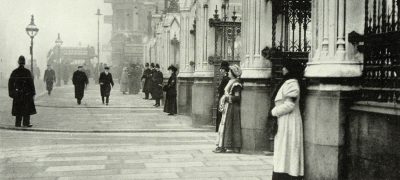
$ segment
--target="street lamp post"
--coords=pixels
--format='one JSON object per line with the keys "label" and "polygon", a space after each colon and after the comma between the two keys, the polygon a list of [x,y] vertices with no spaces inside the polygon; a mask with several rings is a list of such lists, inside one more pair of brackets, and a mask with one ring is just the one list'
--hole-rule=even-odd
{"label": "street lamp post", "polygon": [[58,75],[56,76],[58,76],[57,80],[58,78],[56,86],[61,86],[61,49],[60,51],[61,47],[61,46],[63,42],[60,37],[60,33],[58,33],[58,36],[55,42],[58,49]]}
{"label": "street lamp post", "polygon": [[33,77],[34,77],[33,64],[33,39],[37,34],[39,30],[35,24],[34,21],[34,15],[31,15],[31,20],[30,24],[25,28],[26,32],[31,39],[30,53],[31,57],[31,72]]}
{"label": "street lamp post", "polygon": [[100,16],[104,14],[101,14],[100,10],[101,9],[97,9],[97,13],[95,15],[99,16],[98,17],[98,38],[97,47],[98,53],[97,51],[97,56],[98,72],[100,72],[100,65],[99,67],[100,59],[100,49],[99,34],[100,18]]}

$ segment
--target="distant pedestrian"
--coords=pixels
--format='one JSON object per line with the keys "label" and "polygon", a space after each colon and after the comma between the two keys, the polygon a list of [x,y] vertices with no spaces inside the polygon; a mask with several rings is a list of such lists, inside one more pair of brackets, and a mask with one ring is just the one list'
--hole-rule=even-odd
{"label": "distant pedestrian", "polygon": [[[225,90],[224,90],[230,79],[228,76],[229,70],[229,63],[226,61],[222,61],[220,66],[220,70],[221,76],[222,76],[221,81],[218,87],[218,99],[219,101],[224,94],[225,92]],[[217,110],[216,127],[216,132],[218,132],[220,121],[221,123],[222,112],[221,112]]]}
{"label": "distant pedestrian", "polygon": [[153,74],[152,78],[153,86],[153,91],[152,95],[153,99],[155,99],[156,102],[154,106],[157,107],[161,106],[160,105],[160,100],[162,99],[163,95],[163,89],[162,91],[163,85],[163,75],[161,71],[160,70],[160,65],[158,64],[156,64],[155,69],[156,69],[154,73]]}
{"label": "distant pedestrian", "polygon": [[138,65],[134,65],[132,80],[133,86],[132,85],[133,89],[133,91],[132,89],[133,94],[138,94],[140,91],[141,86],[140,83],[140,78],[142,73],[140,67]]}
{"label": "distant pedestrian", "polygon": [[83,66],[78,66],[78,70],[74,72],[72,80],[73,84],[75,88],[75,97],[77,100],[78,105],[82,104],[81,103],[81,101],[84,96],[84,91],[89,82],[88,83],[88,78],[83,69]]}
{"label": "distant pedestrian", "polygon": [[274,152],[273,163],[274,163],[272,179],[276,180],[285,179],[293,179],[298,180],[303,179],[304,173],[304,158],[303,135],[303,128],[301,115],[299,106],[300,96],[300,92],[299,79],[300,81],[303,73],[303,67],[299,62],[291,60],[284,60],[282,71],[284,77],[283,80],[278,87],[278,91],[273,94],[274,104],[274,108],[271,110],[270,115],[277,117],[278,127],[274,142]]}
{"label": "distant pedestrian", "polygon": [[53,90],[53,85],[56,81],[56,77],[55,72],[52,68],[50,64],[48,64],[44,74],[44,78],[43,80],[46,84],[46,89],[48,92],[49,97],[51,94],[52,88]]}
{"label": "distant pedestrian", "polygon": [[34,83],[34,78],[32,74],[29,70],[24,67],[25,63],[25,59],[24,56],[20,56],[18,60],[19,67],[12,72],[8,83],[8,87],[9,97],[13,98],[12,115],[16,116],[15,127],[21,127],[21,120],[24,127],[32,127],[32,124],[30,122],[30,115],[37,114],[34,102],[34,96],[36,95]]}
{"label": "distant pedestrian", "polygon": [[240,153],[242,143],[241,140],[241,119],[240,115],[241,103],[241,93],[243,86],[240,77],[242,73],[241,68],[237,65],[233,65],[229,67],[229,77],[230,79],[224,90],[225,92],[222,98],[221,96],[219,109],[222,113],[222,114],[217,140],[217,148],[212,152],[219,153],[226,152],[228,149],[236,153]]}
{"label": "distant pedestrian", "polygon": [[156,64],[152,63],[150,64],[151,80],[149,81],[150,85],[149,84],[150,88],[150,92],[151,96],[152,96],[151,100],[155,100],[153,97],[154,97],[153,92],[154,94],[154,86],[155,88],[154,84],[153,77],[156,72],[155,65]]}
{"label": "distant pedestrian", "polygon": [[120,91],[124,94],[130,90],[128,88],[129,84],[128,71],[127,67],[124,67],[121,74],[120,81]]}
{"label": "distant pedestrian", "polygon": [[134,81],[135,71],[134,73],[135,69],[135,65],[134,64],[130,64],[129,68],[128,66],[128,71],[129,87],[129,94],[134,94],[134,83],[135,85]]}
{"label": "distant pedestrian", "polygon": [[145,98],[143,99],[149,99],[149,95],[151,91],[151,81],[152,73],[150,68],[149,67],[149,63],[146,63],[145,65],[145,69],[141,78],[143,82],[144,79],[143,88],[142,92],[145,93]]}
{"label": "distant pedestrian", "polygon": [[164,86],[164,89],[162,90],[166,91],[166,100],[164,108],[164,112],[168,113],[168,115],[172,115],[177,114],[177,91],[176,87],[177,81],[177,76],[176,74],[178,69],[174,66],[172,65],[167,69],[169,70],[171,75],[168,81],[168,84]]}
{"label": "distant pedestrian", "polygon": [[102,101],[103,105],[104,104],[106,98],[106,105],[110,104],[109,103],[109,98],[111,90],[111,89],[114,85],[112,74],[109,71],[109,67],[105,67],[104,70],[105,71],[101,73],[99,79],[100,89]]}

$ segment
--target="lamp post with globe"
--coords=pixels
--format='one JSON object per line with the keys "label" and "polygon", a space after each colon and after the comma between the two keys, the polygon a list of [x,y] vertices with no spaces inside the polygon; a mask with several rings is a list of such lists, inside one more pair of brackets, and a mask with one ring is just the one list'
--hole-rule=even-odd
{"label": "lamp post with globe", "polygon": [[31,70],[32,76],[34,75],[33,66],[33,39],[37,34],[39,30],[35,24],[34,21],[34,15],[31,15],[31,20],[30,24],[25,28],[26,32],[31,39],[30,53],[31,57]]}
{"label": "lamp post with globe", "polygon": [[58,69],[57,82],[56,86],[61,86],[61,46],[63,42],[60,37],[60,33],[58,33],[58,36],[55,42],[58,49]]}

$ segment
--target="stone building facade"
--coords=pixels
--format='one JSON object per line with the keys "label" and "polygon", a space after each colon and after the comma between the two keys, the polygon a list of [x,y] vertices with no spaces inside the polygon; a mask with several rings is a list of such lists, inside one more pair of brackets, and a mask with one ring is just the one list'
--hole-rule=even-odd
{"label": "stone building facade", "polygon": [[238,3],[238,18],[241,22],[240,49],[240,65],[243,70],[244,89],[242,93],[241,117],[242,121],[243,152],[261,151],[271,149],[271,138],[268,134],[269,126],[267,119],[271,103],[271,95],[275,85],[279,78],[279,61],[285,58],[302,61],[305,66],[305,89],[303,98],[303,121],[305,148],[305,179],[399,179],[400,173],[395,170],[400,161],[399,122],[400,110],[398,104],[400,100],[399,62],[397,54],[398,45],[392,42],[400,39],[399,6],[398,1],[376,0],[339,0],[335,1],[327,0],[245,0],[237,1],[215,0],[181,0],[179,13],[161,15],[156,37],[149,46],[155,53],[147,61],[158,62],[167,66],[172,62],[165,55],[167,43],[161,43],[163,38],[171,39],[171,34],[166,33],[162,26],[173,15],[179,23],[179,33],[176,37],[179,41],[179,64],[178,109],[179,113],[192,116],[196,125],[212,124],[213,113],[215,65],[210,64],[209,57],[215,54],[215,31],[210,25],[210,19],[214,18],[215,8],[228,3],[232,7],[234,3]]}

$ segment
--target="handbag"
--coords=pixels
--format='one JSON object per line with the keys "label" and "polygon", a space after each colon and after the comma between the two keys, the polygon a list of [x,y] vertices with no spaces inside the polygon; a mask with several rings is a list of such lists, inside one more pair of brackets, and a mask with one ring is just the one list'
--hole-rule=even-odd
{"label": "handbag", "polygon": [[168,85],[164,85],[162,88],[162,90],[166,92],[166,90],[167,92],[169,88]]}

